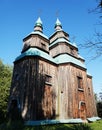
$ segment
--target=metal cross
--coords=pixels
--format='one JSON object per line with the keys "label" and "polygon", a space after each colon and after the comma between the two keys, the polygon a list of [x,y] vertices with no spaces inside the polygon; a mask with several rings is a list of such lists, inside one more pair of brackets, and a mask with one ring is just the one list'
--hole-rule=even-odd
{"label": "metal cross", "polygon": [[40,8],[38,11],[38,15],[41,16],[42,10]]}
{"label": "metal cross", "polygon": [[59,11],[57,9],[56,13],[56,17],[60,16],[59,15]]}

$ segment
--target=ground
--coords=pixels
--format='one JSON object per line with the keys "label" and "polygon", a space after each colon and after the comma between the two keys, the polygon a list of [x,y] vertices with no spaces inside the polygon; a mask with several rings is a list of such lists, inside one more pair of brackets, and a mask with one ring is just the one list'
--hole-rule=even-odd
{"label": "ground", "polygon": [[39,126],[26,126],[22,125],[22,123],[18,121],[14,122],[10,122],[1,124],[0,126],[0,130],[102,130],[102,120],[94,122],[93,123],[81,124],[59,124],[53,125]]}

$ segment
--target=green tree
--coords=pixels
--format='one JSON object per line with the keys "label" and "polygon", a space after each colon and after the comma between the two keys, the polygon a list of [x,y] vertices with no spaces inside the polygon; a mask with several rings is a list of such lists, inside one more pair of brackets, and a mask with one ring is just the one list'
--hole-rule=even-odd
{"label": "green tree", "polygon": [[1,123],[4,119],[5,121],[7,110],[7,106],[9,93],[11,81],[12,73],[12,66],[3,64],[2,60],[0,60],[0,121]]}

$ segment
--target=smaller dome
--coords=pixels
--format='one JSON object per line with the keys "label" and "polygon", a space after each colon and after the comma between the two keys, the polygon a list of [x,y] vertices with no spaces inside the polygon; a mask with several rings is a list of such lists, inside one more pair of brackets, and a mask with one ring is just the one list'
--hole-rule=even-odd
{"label": "smaller dome", "polygon": [[58,18],[57,19],[55,25],[55,29],[56,27],[56,26],[60,26],[62,28],[61,22],[60,22]]}
{"label": "smaller dome", "polygon": [[56,31],[61,30],[62,30],[62,26],[61,23],[57,17],[57,19],[55,25],[55,29]]}
{"label": "smaller dome", "polygon": [[41,26],[42,28],[42,22],[40,17],[39,17],[36,22],[35,25],[36,26]]}
{"label": "smaller dome", "polygon": [[40,16],[35,23],[34,30],[34,31],[38,31],[42,32],[43,28],[42,22],[40,18]]}

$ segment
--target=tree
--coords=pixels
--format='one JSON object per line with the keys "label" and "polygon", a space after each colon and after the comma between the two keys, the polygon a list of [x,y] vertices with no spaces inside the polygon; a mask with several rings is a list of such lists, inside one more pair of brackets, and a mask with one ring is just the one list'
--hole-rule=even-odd
{"label": "tree", "polygon": [[[84,44],[79,44],[79,47],[83,48],[81,49],[86,49],[90,51],[88,52],[92,52],[94,53],[91,53],[95,55],[90,58],[93,59],[94,59],[98,57],[102,56],[102,32],[96,31],[95,30],[93,37],[86,40]],[[101,19],[102,21],[101,17],[102,19],[102,0],[96,0],[97,4],[97,7],[93,8],[95,9],[91,9],[90,8],[89,13],[94,13],[99,14],[99,16],[100,22],[98,23],[101,27],[102,25]]]}
{"label": "tree", "polygon": [[[91,55],[91,60],[94,60],[99,57],[102,56],[102,30],[101,32],[99,31],[95,31],[93,37],[86,40],[84,44],[79,44],[79,47],[83,49],[87,49],[90,53],[91,51],[92,57]],[[102,26],[102,20],[101,22],[102,18],[102,0],[96,0],[97,4],[96,8],[95,6],[94,9],[90,9],[89,12],[89,13],[93,13],[98,14],[98,15],[100,22],[97,23],[99,24],[97,25]],[[100,99],[99,97],[99,100],[97,94],[95,94],[96,104],[97,108],[98,116],[102,118],[102,89],[99,95]]]}
{"label": "tree", "polygon": [[98,13],[100,16],[98,17],[102,18],[102,0],[96,0],[97,4],[97,6],[93,9],[89,10],[89,13],[92,12]]}
{"label": "tree", "polygon": [[12,66],[3,64],[2,60],[0,60],[0,122],[1,122],[6,118],[7,108],[8,99],[10,87],[12,74]]}

